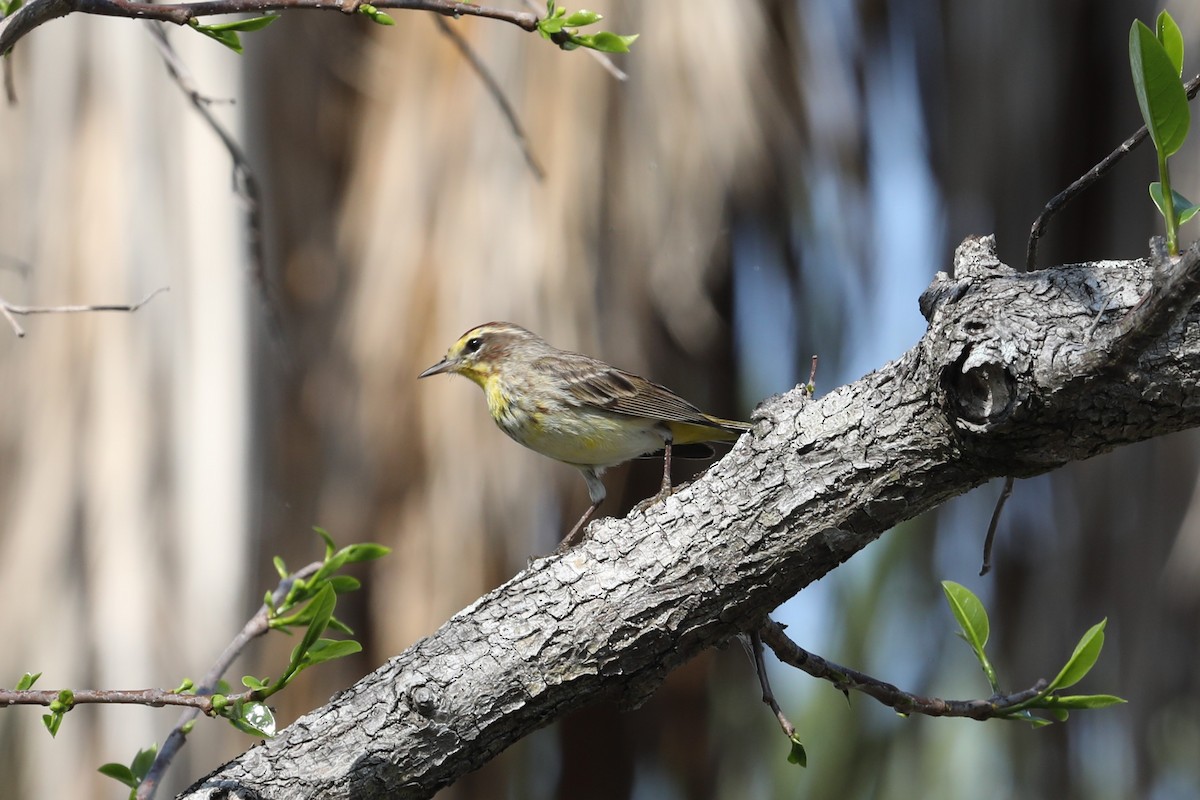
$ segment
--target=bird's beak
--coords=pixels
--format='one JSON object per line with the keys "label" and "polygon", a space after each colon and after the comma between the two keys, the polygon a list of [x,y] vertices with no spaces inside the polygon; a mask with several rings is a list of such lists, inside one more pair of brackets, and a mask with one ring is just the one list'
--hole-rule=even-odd
{"label": "bird's beak", "polygon": [[417,376],[419,379],[452,371],[457,367],[457,361],[444,358],[441,361],[425,370]]}

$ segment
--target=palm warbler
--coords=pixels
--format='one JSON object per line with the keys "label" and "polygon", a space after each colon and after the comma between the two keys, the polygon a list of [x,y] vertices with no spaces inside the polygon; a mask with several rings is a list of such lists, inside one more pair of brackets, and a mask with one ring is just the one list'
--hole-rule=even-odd
{"label": "palm warbler", "polygon": [[418,379],[442,373],[456,373],[472,380],[484,390],[491,417],[508,436],[532,450],[581,470],[592,504],[563,540],[560,550],[576,544],[587,521],[607,495],[600,477],[605,469],[660,450],[665,453],[661,496],[669,491],[672,447],[683,456],[709,456],[713,452],[706,442],[731,442],[750,429],[748,424],[709,416],[666,388],[585,355],[557,349],[524,328],[506,322],[493,322],[467,330],[449,349],[443,359],[420,374]]}

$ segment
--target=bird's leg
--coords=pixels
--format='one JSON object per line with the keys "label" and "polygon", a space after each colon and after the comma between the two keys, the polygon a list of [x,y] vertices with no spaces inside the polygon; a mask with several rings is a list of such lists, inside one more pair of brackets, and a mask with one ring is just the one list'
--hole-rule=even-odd
{"label": "bird's leg", "polygon": [[591,505],[567,535],[563,538],[555,552],[562,553],[579,543],[584,537],[586,523],[595,512],[606,497],[606,490],[600,477],[603,471],[603,467],[579,467],[588,488]]}
{"label": "bird's leg", "polygon": [[585,524],[600,506],[600,500],[592,504],[583,515],[571,530],[561,541],[555,551],[557,553],[562,553],[578,544],[583,538]]}
{"label": "bird's leg", "polygon": [[671,468],[672,440],[667,438],[664,445],[664,469],[660,491],[658,496],[664,498],[671,493]]}

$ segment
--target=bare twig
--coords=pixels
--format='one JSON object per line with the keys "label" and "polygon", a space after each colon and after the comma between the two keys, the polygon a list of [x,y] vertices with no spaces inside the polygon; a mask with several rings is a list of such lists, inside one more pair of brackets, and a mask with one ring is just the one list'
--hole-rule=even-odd
{"label": "bare twig", "polygon": [[831,682],[842,691],[853,690],[866,694],[902,714],[916,713],[931,716],[962,717],[981,720],[1003,716],[1012,708],[1036,697],[1046,689],[1047,682],[1041,679],[1031,688],[1009,695],[997,695],[987,699],[967,700],[949,700],[925,697],[903,691],[891,684],[879,680],[863,673],[830,662],[801,648],[786,635],[779,623],[769,620],[757,632],[780,660],[817,678]]}
{"label": "bare twig", "polygon": [[[270,610],[265,603],[228,645],[201,680],[196,689],[196,695],[211,695],[221,678],[235,660],[252,640],[266,634],[270,629]],[[140,800],[152,800],[162,779],[175,756],[185,743],[190,724],[202,711],[198,708],[192,708],[183,713],[157,753],[154,763],[138,787],[136,798]],[[272,593],[272,603],[277,607],[284,601],[297,579],[305,579],[314,574],[323,566],[323,562],[313,562],[282,580]]]}
{"label": "bare twig", "polygon": [[539,181],[544,179],[546,173],[533,152],[527,136],[515,111],[495,77],[474,51],[464,37],[439,15],[434,21],[441,32],[451,41],[470,65],[484,85],[505,118],[515,138],[530,169]]}
{"label": "bare twig", "polygon": [[[1048,202],[1033,224],[1027,246],[1026,271],[1036,270],[1037,249],[1038,243],[1050,219],[1077,195],[1089,187],[1105,174],[1126,155],[1142,143],[1148,134],[1147,128],[1144,126],[1123,142],[1113,151],[1082,176]],[[1185,85],[1186,93],[1189,100],[1193,98],[1200,89],[1200,74]]]}
{"label": "bare twig", "polygon": [[196,110],[221,141],[229,154],[233,165],[233,191],[242,200],[246,216],[250,269],[264,305],[271,319],[273,329],[278,330],[277,310],[272,299],[263,250],[263,229],[261,196],[258,179],[244,151],[234,137],[216,117],[209,108],[216,101],[200,92],[188,68],[168,40],[165,28],[159,24],[151,24],[148,28],[170,75],[184,92]]}
{"label": "bare twig", "polygon": [[757,630],[749,634],[752,656],[762,691],[762,699],[772,710],[785,736],[790,739],[794,738],[796,731],[795,727],[784,714],[772,692],[766,670],[765,661],[763,657],[763,644],[761,636]]}
{"label": "bare twig", "polygon": [[994,508],[985,539],[981,569],[979,575],[984,576],[991,570],[991,555],[995,535],[1004,505],[1012,493],[1014,485],[1014,478],[1006,475],[1004,485]]}
{"label": "bare twig", "polygon": [[134,304],[69,305],[49,306],[24,306],[12,304],[0,298],[0,312],[9,322],[15,333],[19,337],[25,337],[25,331],[15,318],[16,315],[75,313],[117,311],[122,312],[135,312],[159,294],[168,291],[168,287],[159,287]]}

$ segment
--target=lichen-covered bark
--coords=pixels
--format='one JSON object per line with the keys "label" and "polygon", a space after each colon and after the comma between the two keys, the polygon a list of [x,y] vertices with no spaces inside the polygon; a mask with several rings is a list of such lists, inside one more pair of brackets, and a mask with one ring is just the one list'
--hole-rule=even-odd
{"label": "lichen-covered bark", "polygon": [[[992,239],[970,239],[958,249],[953,279],[941,273],[921,299],[929,331],[904,357],[813,402],[797,391],[770,398],[756,412],[754,430],[702,478],[644,512],[595,524],[586,543],[560,557],[541,560],[448,621],[442,628],[267,742],[220,768],[182,795],[289,798],[425,798],[538,727],[604,694],[636,703],[657,687],[666,673],[702,650],[753,626],[776,605],[830,571],[894,525],[996,476],[1029,476],[1128,443],[1200,423],[1200,331],[1191,312],[1139,354],[1125,348],[1130,308],[1143,312],[1154,269],[1149,262],[1103,262],[1019,275],[996,261]],[[1194,257],[1173,269],[1195,270]]]}

